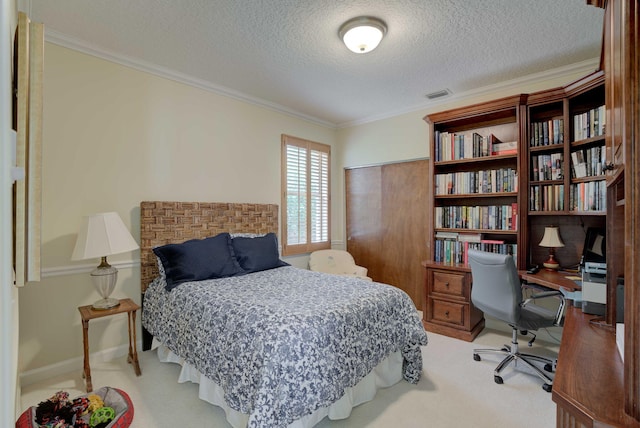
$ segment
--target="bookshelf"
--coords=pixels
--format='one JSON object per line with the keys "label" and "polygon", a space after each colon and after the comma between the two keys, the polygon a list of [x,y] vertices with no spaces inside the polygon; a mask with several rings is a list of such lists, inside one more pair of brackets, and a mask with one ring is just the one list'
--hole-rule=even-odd
{"label": "bookshelf", "polygon": [[[430,232],[430,258],[434,261],[450,264],[465,263],[465,248],[493,248],[497,251],[508,251],[518,258],[518,222],[521,216],[519,189],[519,150],[521,138],[521,110],[525,104],[526,96],[520,95],[426,116],[433,136],[432,154],[432,165],[433,187],[430,198],[433,202],[433,221]],[[448,257],[441,251],[445,248],[454,248],[456,257]]]}
{"label": "bookshelf", "polygon": [[526,95],[518,95],[425,116],[432,138],[430,173],[434,182],[429,191],[429,200],[432,204],[432,222],[428,225],[427,260],[423,262],[425,273],[423,304],[423,322],[427,330],[469,341],[473,340],[484,326],[483,314],[470,302],[471,274],[465,259],[470,248],[513,254],[517,267],[524,267],[525,259],[519,250],[522,232],[520,221],[527,211],[521,195],[522,143],[525,131],[523,119],[526,115]]}
{"label": "bookshelf", "polygon": [[432,221],[428,223],[427,258],[422,264],[425,270],[423,306],[425,329],[466,340],[473,340],[484,324],[483,316],[470,302],[471,276],[467,261],[467,253],[470,248],[512,254],[518,269],[523,270],[530,266],[541,265],[548,255],[548,249],[538,245],[547,226],[558,226],[565,246],[556,250],[556,256],[563,268],[578,268],[587,229],[591,227],[604,227],[606,222],[607,202],[605,155],[606,116],[605,112],[604,72],[598,71],[565,86],[529,94],[522,94],[425,116],[432,138],[430,174],[433,180],[428,199],[432,204]]}
{"label": "bookshelf", "polygon": [[566,120],[564,113],[564,103],[557,91],[552,91],[550,100],[542,104],[528,106],[528,132],[526,140],[528,147],[527,155],[529,160],[528,189],[528,214],[547,213],[557,214],[565,211],[565,194],[566,188],[564,179],[566,174],[565,167],[565,152],[564,148]]}
{"label": "bookshelf", "polygon": [[547,250],[538,246],[546,226],[554,225],[559,227],[565,247],[557,249],[556,254],[563,268],[575,268],[579,265],[586,229],[590,227],[605,227],[607,193],[606,189],[605,144],[606,125],[604,79],[604,72],[598,71],[563,87],[529,94],[527,104],[526,164],[528,183],[526,220],[521,245],[527,253],[526,265],[540,265],[546,256]]}
{"label": "bookshelf", "polygon": [[605,165],[606,159],[605,141],[606,125],[604,81],[604,73],[598,72],[593,80],[587,80],[586,89],[581,85],[574,86],[578,94],[569,98],[569,115],[571,122],[571,140],[570,144],[571,168],[571,178],[569,196],[569,209],[574,212],[591,212],[601,215],[606,215],[606,186],[605,177],[606,169]]}

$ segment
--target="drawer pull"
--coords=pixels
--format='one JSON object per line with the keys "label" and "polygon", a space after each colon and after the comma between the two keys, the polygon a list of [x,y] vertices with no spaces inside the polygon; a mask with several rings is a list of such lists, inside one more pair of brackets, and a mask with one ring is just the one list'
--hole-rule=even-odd
{"label": "drawer pull", "polygon": [[449,288],[449,282],[447,282],[444,284],[446,288]]}
{"label": "drawer pull", "polygon": [[449,310],[445,311],[445,315],[448,319],[449,315],[449,311],[447,311]]}

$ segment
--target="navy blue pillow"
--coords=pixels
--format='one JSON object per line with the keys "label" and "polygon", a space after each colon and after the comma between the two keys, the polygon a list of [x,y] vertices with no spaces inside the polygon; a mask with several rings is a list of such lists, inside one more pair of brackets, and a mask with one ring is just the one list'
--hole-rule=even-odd
{"label": "navy blue pillow", "polygon": [[289,264],[279,259],[279,255],[277,239],[275,233],[270,233],[264,236],[251,238],[247,237],[236,237],[232,239],[233,250],[237,260],[244,271],[248,273],[261,271],[283,266],[288,266]]}
{"label": "navy blue pillow", "polygon": [[159,257],[165,270],[166,280],[166,288],[168,292],[183,282],[227,277],[245,274],[234,255],[230,235],[225,232],[210,238],[190,240],[180,244],[170,244],[152,249],[154,253]]}

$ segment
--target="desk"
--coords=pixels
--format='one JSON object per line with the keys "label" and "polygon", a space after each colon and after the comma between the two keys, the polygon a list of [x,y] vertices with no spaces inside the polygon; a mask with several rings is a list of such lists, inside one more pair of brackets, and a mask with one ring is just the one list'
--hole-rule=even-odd
{"label": "desk", "polygon": [[519,272],[521,279],[529,283],[536,284],[559,291],[561,287],[571,291],[581,290],[581,285],[577,284],[574,280],[567,278],[573,276],[577,276],[577,273],[566,273],[554,271],[548,271],[543,269],[534,274],[529,274],[524,271]]}
{"label": "desk", "polygon": [[[623,427],[639,427],[640,423],[624,413],[624,388],[623,373],[624,367],[615,342],[615,334],[612,328],[590,322],[597,316],[582,313],[580,308],[567,306],[561,344],[559,349],[557,368],[552,391],[552,400],[557,404],[557,414],[556,423],[558,428],[582,428],[600,426]],[[520,272],[522,280],[556,290],[561,286],[573,291],[582,289],[579,285],[567,277],[575,274],[542,270],[534,274]]]}
{"label": "desk", "polygon": [[128,324],[129,344],[128,363],[132,364],[137,377],[141,375],[137,354],[136,343],[136,329],[135,325],[136,311],[141,307],[130,299],[120,299],[120,305],[106,310],[94,310],[91,305],[77,307],[81,315],[83,330],[84,360],[83,376],[86,381],[87,392],[92,392],[92,387],[91,374],[89,360],[88,325],[91,319],[104,317],[126,312],[128,316]]}
{"label": "desk", "polygon": [[579,308],[570,307],[566,310],[564,329],[558,356],[557,368],[552,391],[552,400],[557,404],[557,427],[639,427],[640,423],[624,412],[624,366],[617,349],[613,329],[592,323],[591,320],[597,317],[583,313]]}

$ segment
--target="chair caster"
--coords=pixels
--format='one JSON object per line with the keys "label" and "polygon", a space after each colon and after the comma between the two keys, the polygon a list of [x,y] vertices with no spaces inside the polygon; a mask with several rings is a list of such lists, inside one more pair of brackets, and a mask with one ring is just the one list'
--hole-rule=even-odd
{"label": "chair caster", "polygon": [[553,365],[550,363],[546,363],[544,367],[544,370],[548,372],[553,372]]}
{"label": "chair caster", "polygon": [[546,383],[542,385],[543,390],[545,390],[545,391],[550,393],[551,391],[552,393],[552,385]]}
{"label": "chair caster", "polygon": [[494,379],[495,383],[499,384],[503,384],[503,378],[501,376],[495,375],[494,374]]}
{"label": "chair caster", "polygon": [[473,355],[473,359],[476,361],[481,361],[481,358],[479,354],[475,353]]}

